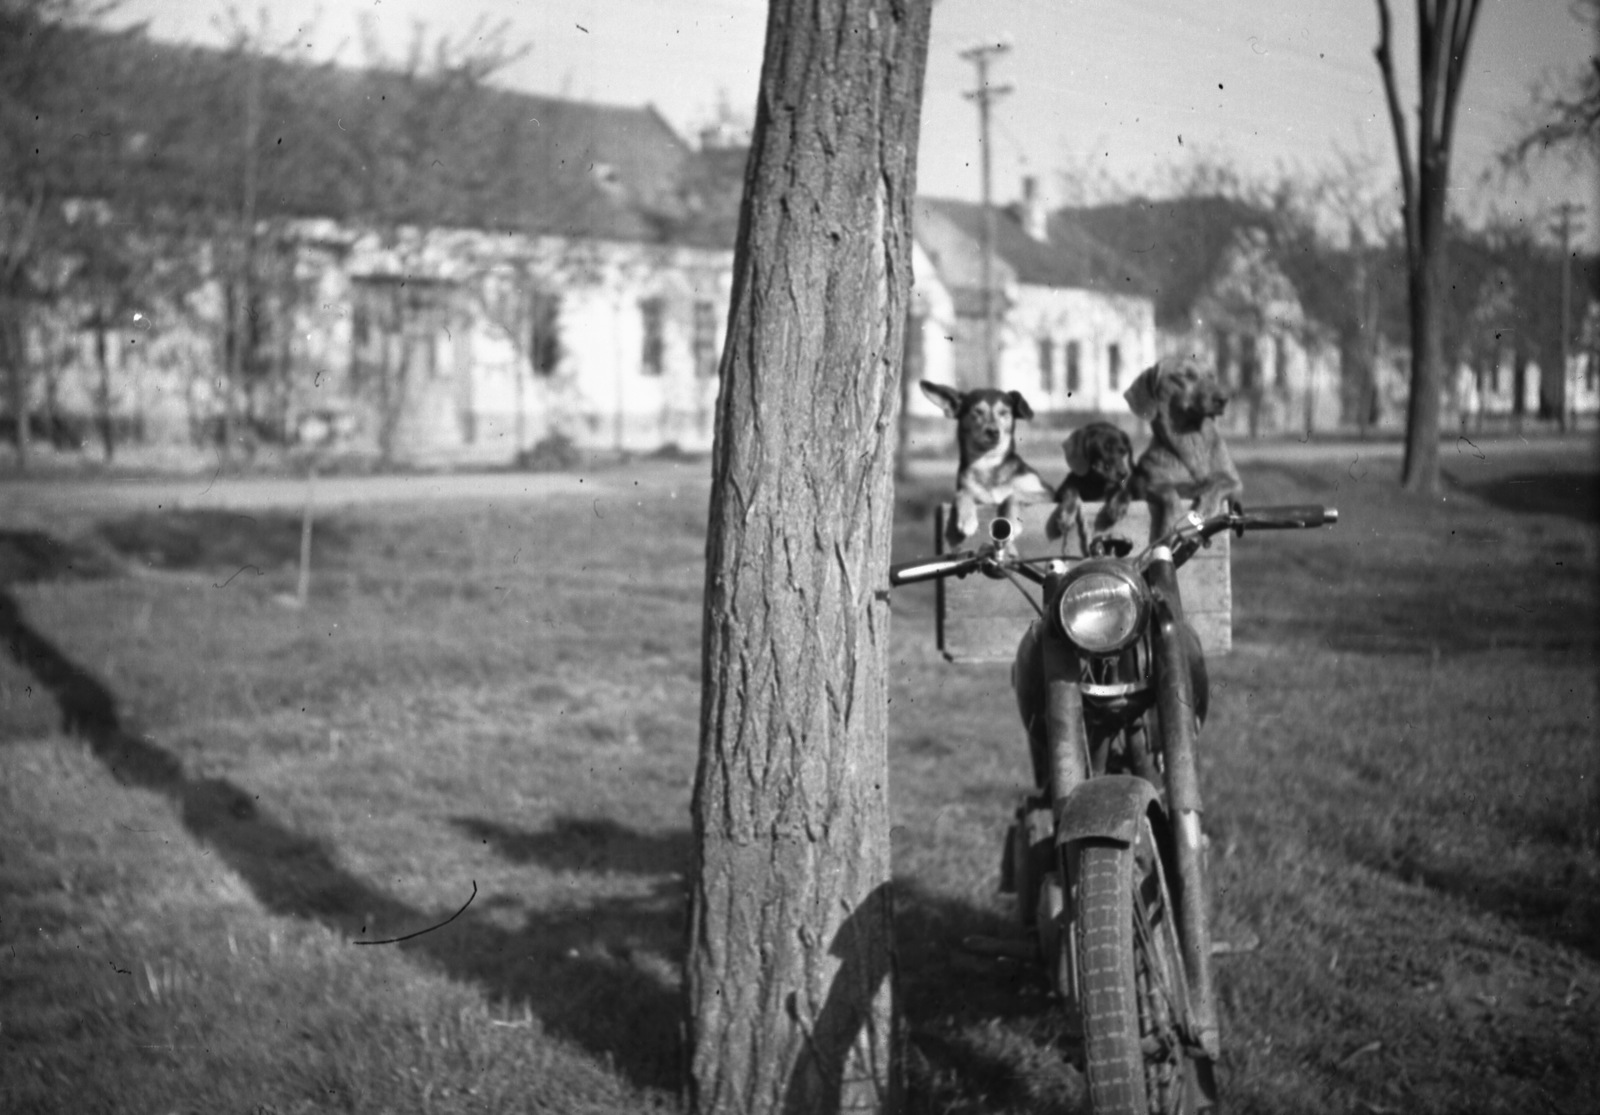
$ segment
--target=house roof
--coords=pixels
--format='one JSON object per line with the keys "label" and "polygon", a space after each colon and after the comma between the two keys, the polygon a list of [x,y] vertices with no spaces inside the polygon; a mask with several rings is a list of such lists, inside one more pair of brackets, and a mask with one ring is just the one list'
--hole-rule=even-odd
{"label": "house roof", "polygon": [[[1096,239],[1073,219],[1058,213],[1047,224],[1047,239],[1040,241],[1029,235],[1014,211],[995,209],[995,256],[998,264],[1019,283],[1048,287],[1086,289],[1110,293],[1149,295],[1149,278],[1129,258]],[[919,197],[916,203],[916,236],[953,293],[980,287],[981,256],[984,233],[984,209],[982,204],[950,199]]]}
{"label": "house roof", "polygon": [[613,239],[733,245],[726,189],[714,188],[718,164],[707,164],[652,108],[595,104],[522,93],[490,85],[452,87],[398,73],[249,57],[152,39],[140,34],[84,33],[83,64],[53,99],[43,136],[64,192],[231,213],[239,211],[245,181],[247,100],[253,71],[259,78],[259,138],[254,148],[259,213],[388,221]]}
{"label": "house roof", "polygon": [[1058,210],[1053,219],[1070,219],[1098,240],[1131,257],[1150,280],[1160,325],[1185,321],[1243,229],[1265,227],[1266,217],[1243,203],[1216,195],[1162,200],[1137,199],[1121,204]]}

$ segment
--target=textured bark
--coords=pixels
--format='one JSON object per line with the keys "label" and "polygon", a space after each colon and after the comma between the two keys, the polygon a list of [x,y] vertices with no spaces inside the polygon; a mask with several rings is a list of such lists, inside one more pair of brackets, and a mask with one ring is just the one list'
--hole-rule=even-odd
{"label": "textured bark", "polygon": [[693,804],[696,847],[687,960],[687,1098],[692,1112],[826,1112],[893,1109],[896,1101],[886,743],[888,607],[884,592],[892,523],[892,465],[910,273],[911,210],[930,0],[773,0],[741,222],[717,416],[707,554],[701,747]]}

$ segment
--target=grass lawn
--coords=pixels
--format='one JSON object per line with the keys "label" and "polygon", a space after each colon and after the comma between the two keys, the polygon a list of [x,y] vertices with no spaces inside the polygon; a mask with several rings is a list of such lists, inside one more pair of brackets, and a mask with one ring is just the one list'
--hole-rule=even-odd
{"label": "grass lawn", "polygon": [[[607,497],[388,505],[330,511],[319,521],[311,608],[291,610],[299,519],[291,512],[180,511],[63,523],[50,534],[0,531],[0,922],[0,1112],[643,1111],[675,1108],[688,799],[696,758],[705,485],[645,484],[630,498]],[[1259,935],[1260,949],[1220,961],[1228,1109],[1246,1112],[1590,1111],[1600,1095],[1600,763],[1596,757],[1600,475],[1588,454],[1480,452],[1447,447],[1443,499],[1401,496],[1391,462],[1257,463],[1244,469],[1249,501],[1337,503],[1343,519],[1333,531],[1252,536],[1234,544],[1235,653],[1213,660],[1214,696],[1202,762],[1222,936]],[[1073,1111],[1082,1085],[1062,1054],[1056,1009],[1022,966],[962,955],[961,937],[1005,928],[1010,908],[995,892],[1001,833],[1028,771],[1004,667],[950,667],[934,652],[930,587],[896,593],[891,750],[901,983],[915,1112]],[[936,485],[903,491],[897,557],[923,551]]]}

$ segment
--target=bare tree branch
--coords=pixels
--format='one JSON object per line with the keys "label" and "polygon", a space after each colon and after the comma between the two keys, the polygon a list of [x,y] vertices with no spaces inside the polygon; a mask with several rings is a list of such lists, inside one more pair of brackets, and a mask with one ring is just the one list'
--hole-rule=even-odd
{"label": "bare tree branch", "polygon": [[1416,186],[1408,136],[1396,82],[1391,46],[1391,19],[1387,0],[1377,0],[1380,23],[1380,41],[1374,52],[1382,75],[1390,117],[1396,140],[1402,191],[1402,212],[1405,236],[1409,250],[1416,242],[1417,236],[1415,213]]}
{"label": "bare tree branch", "polygon": [[[1600,162],[1600,57],[1591,57],[1584,66],[1562,77],[1547,77],[1530,88],[1530,104],[1522,135],[1499,153],[1499,163],[1503,171],[1525,169],[1534,158],[1552,152],[1564,152],[1573,164]],[[1573,5],[1573,13],[1595,36],[1600,36],[1600,0],[1583,0]]]}
{"label": "bare tree branch", "polygon": [[[1465,0],[1455,6],[1448,56],[1444,61],[1446,77],[1444,108],[1440,134],[1447,145],[1454,131],[1455,118],[1471,40],[1481,0]],[[1448,158],[1448,146],[1444,154]]]}

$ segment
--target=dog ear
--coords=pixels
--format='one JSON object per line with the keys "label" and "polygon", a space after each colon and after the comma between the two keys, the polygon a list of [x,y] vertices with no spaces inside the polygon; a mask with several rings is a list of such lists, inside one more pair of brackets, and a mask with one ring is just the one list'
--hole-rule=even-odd
{"label": "dog ear", "polygon": [[1162,364],[1158,362],[1141,373],[1124,393],[1124,397],[1133,413],[1141,419],[1152,420],[1159,410],[1159,392]]}
{"label": "dog ear", "polygon": [[1034,416],[1030,406],[1022,394],[1014,390],[1006,393],[1006,397],[1016,418],[1025,420],[1030,419]]}
{"label": "dog ear", "polygon": [[919,386],[926,397],[932,401],[949,417],[956,418],[960,410],[961,394],[953,388],[921,379]]}
{"label": "dog ear", "polygon": [[1069,471],[1076,475],[1087,475],[1091,472],[1085,451],[1086,436],[1087,427],[1079,427],[1070,433],[1062,445]]}

